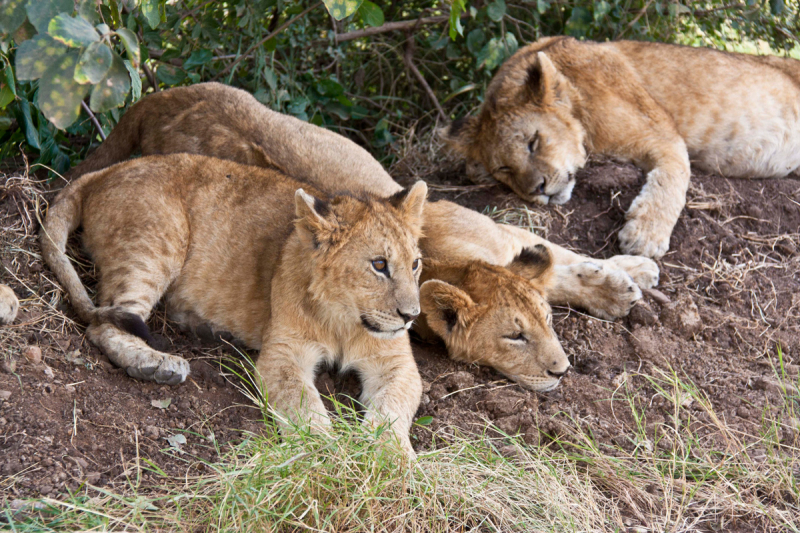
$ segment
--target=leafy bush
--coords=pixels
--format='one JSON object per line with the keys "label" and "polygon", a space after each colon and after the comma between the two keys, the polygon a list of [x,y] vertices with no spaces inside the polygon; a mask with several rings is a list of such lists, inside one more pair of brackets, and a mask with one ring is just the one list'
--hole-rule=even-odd
{"label": "leafy bush", "polygon": [[0,0],[0,159],[12,158],[5,166],[20,165],[19,153],[36,154],[36,162],[62,173],[115,125],[123,109],[147,92],[214,79],[246,89],[269,107],[339,131],[370,147],[378,157],[390,157],[395,135],[469,112],[480,103],[485,87],[499,65],[520,46],[544,35],[565,34],[597,40],[627,38],[730,47],[738,43],[763,43],[774,51],[788,52],[796,45],[798,3],[781,0],[760,0],[691,2],[687,0],[451,0],[447,5],[435,0],[326,0],[316,3],[279,0],[243,0],[224,2],[201,0]]}

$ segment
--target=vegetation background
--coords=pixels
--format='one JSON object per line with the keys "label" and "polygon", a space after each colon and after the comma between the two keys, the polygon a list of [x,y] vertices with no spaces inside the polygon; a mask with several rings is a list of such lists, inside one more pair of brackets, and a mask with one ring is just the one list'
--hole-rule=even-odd
{"label": "vegetation background", "polygon": [[20,167],[22,152],[35,162],[62,174],[114,127],[125,108],[149,92],[206,81],[215,80],[246,89],[271,108],[335,130],[363,144],[385,163],[391,163],[396,138],[412,131],[423,133],[439,122],[471,112],[480,104],[487,84],[500,64],[521,46],[543,35],[565,34],[595,40],[626,38],[785,54],[792,53],[798,42],[798,2],[777,0],[717,0],[702,2],[667,0],[452,0],[448,3],[438,0],[327,0],[323,2],[271,0],[0,0],[0,170]]}

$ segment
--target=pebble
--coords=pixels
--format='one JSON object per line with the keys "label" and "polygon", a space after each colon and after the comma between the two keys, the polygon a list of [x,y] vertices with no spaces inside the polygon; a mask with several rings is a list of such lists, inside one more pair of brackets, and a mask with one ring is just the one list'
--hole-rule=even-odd
{"label": "pebble", "polygon": [[457,371],[447,377],[444,382],[445,387],[451,392],[453,392],[469,388],[474,385],[474,377],[471,373],[464,371]]}
{"label": "pebble", "polygon": [[101,477],[101,474],[98,472],[91,472],[86,475],[86,479],[87,483],[92,484],[97,484]]}
{"label": "pebble", "polygon": [[44,370],[44,374],[49,380],[53,380],[55,377],[54,372],[52,368],[48,366],[46,366]]}
{"label": "pebble", "polygon": [[28,346],[23,353],[24,357],[32,364],[37,364],[41,363],[42,359],[42,352],[40,348],[36,346]]}
{"label": "pebble", "polygon": [[10,398],[12,394],[10,391],[0,390],[0,400],[6,401]]}
{"label": "pebble", "polygon": [[16,361],[12,360],[4,360],[0,365],[0,370],[7,373],[12,374],[16,371]]}

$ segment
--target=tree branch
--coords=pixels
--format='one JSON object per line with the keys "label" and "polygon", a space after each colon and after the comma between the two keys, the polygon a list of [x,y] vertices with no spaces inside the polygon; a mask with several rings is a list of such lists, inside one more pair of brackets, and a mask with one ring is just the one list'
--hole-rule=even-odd
{"label": "tree branch", "polygon": [[377,27],[373,27],[337,35],[335,37],[337,42],[342,42],[370,36],[393,31],[402,31],[411,29],[419,25],[426,24],[434,24],[449,21],[449,15],[443,15],[441,16],[427,17],[413,20],[390,22]]}
{"label": "tree branch", "polygon": [[447,116],[440,104],[435,94],[421,73],[413,62],[414,42],[413,34],[410,33],[407,39],[406,49],[403,58],[403,60],[406,66],[414,75],[437,110],[442,120],[447,120]]}
{"label": "tree branch", "polygon": [[106,139],[106,135],[103,130],[99,122],[87,104],[82,100],[81,102],[82,108],[86,111],[89,116],[90,120],[91,120],[98,131],[103,141],[107,140]]}

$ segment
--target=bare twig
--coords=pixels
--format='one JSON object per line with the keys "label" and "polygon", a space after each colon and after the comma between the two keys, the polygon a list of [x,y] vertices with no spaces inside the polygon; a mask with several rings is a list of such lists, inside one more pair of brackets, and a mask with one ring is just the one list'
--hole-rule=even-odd
{"label": "bare twig", "polygon": [[443,15],[441,16],[427,17],[413,20],[390,22],[377,27],[373,27],[337,35],[335,37],[337,42],[342,42],[393,31],[402,31],[411,29],[424,24],[434,24],[449,21],[449,15]]}
{"label": "bare twig", "polygon": [[106,135],[103,130],[99,122],[87,104],[83,101],[81,101],[82,108],[86,111],[89,117],[97,129],[103,141],[107,140],[106,139]]}
{"label": "bare twig", "polygon": [[421,73],[413,62],[414,42],[413,34],[410,34],[407,40],[406,49],[403,58],[406,67],[413,73],[431,101],[436,108],[442,120],[447,120],[447,116],[440,104],[435,94]]}
{"label": "bare twig", "polygon": [[216,75],[213,79],[216,80],[223,76],[234,68],[253,51],[274,37],[279,33],[311,11],[322,5],[322,2],[317,2],[294,17],[285,22],[258,42],[249,48],[235,60]]}

